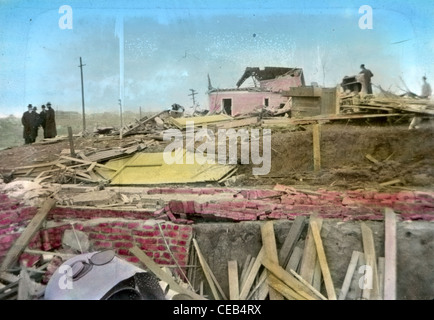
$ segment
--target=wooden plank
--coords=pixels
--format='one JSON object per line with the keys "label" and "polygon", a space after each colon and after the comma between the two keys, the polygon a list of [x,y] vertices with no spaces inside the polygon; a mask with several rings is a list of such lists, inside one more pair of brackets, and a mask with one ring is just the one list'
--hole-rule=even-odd
{"label": "wooden plank", "polygon": [[167,273],[162,269],[138,247],[134,245],[134,247],[130,249],[130,252],[134,254],[151,272],[161,280],[169,284],[170,288],[175,291],[181,294],[184,294],[195,300],[207,300],[203,296],[199,295],[192,291],[187,289],[180,285],[174,280],[172,276]]}
{"label": "wooden plank", "polygon": [[320,300],[314,294],[311,290],[289,273],[282,268],[282,267],[275,263],[271,261],[265,256],[262,260],[262,264],[272,273],[278,278],[300,295],[309,300]]}
{"label": "wooden plank", "polygon": [[320,263],[318,259],[317,258],[315,265],[313,277],[312,282],[312,286],[318,290],[320,291],[323,278],[322,277],[322,272]]}
{"label": "wooden plank", "polygon": [[[261,231],[263,246],[265,249],[265,256],[273,263],[278,264],[278,256],[276,244],[275,239],[274,226],[273,221],[267,221],[261,226]],[[283,300],[283,296],[277,292],[273,289],[269,290],[269,294],[270,300]]]}
{"label": "wooden plank", "polygon": [[319,228],[316,221],[311,221],[310,223],[314,240],[315,241],[316,249],[321,268],[323,275],[326,289],[329,300],[337,300],[332,279],[328,266],[320,234]]}
{"label": "wooden plank", "polygon": [[3,261],[0,271],[5,271],[11,267],[17,260],[21,254],[27,246],[32,238],[39,229],[51,209],[55,206],[56,200],[52,198],[47,198],[43,203],[43,204],[37,211],[35,215],[29,223],[26,228],[12,246]]}
{"label": "wooden plank", "polygon": [[352,254],[350,262],[348,266],[346,274],[339,295],[338,300],[345,300],[348,292],[350,288],[351,282],[353,278],[354,272],[356,268],[359,257],[361,253],[357,251],[353,251]]}
{"label": "wooden plank", "polygon": [[[379,289],[379,299],[382,300],[384,299],[384,291],[385,273],[385,258],[383,257],[379,257],[377,262],[378,268]],[[388,299],[391,300],[393,299]]]}
{"label": "wooden plank", "polygon": [[252,267],[248,275],[247,276],[243,286],[241,287],[240,294],[240,300],[245,300],[247,297],[257,274],[261,266],[263,257],[264,257],[265,253],[265,249],[266,248],[262,247],[258,254]]}
{"label": "wooden plank", "polygon": [[[257,278],[255,282],[255,287],[252,289],[247,298],[247,300],[253,299],[254,300],[264,300],[268,294],[268,285],[266,282],[267,277],[267,273],[262,272],[261,276],[257,277]],[[262,299],[260,297],[260,292],[263,287],[265,287],[267,288],[266,293]],[[254,295],[254,299],[253,297]]]}
{"label": "wooden plank", "polygon": [[320,171],[321,169],[321,161],[320,142],[320,125],[318,124],[313,124],[312,130],[313,132],[313,153],[314,167],[314,171]]}
{"label": "wooden plank", "polygon": [[287,264],[285,270],[289,272],[289,270],[291,270],[298,271],[299,267],[302,257],[303,253],[303,249],[299,248],[300,247],[295,247]]}
{"label": "wooden plank", "polygon": [[222,294],[223,299],[227,300],[227,299],[224,295],[224,294],[215,278],[209,266],[201,252],[197,242],[196,239],[193,239],[193,243],[195,248],[201,265],[204,273],[212,292],[214,297],[217,301],[221,299],[217,290],[219,290],[220,294]]}
{"label": "wooden plank", "polygon": [[244,275],[244,277],[240,282],[240,287],[243,287],[247,276],[250,272],[250,271],[252,268],[256,259],[253,256],[250,260],[249,265],[247,267],[246,271]]}
{"label": "wooden plank", "polygon": [[266,269],[265,268],[259,277],[260,278],[256,281],[257,285],[257,290],[255,294],[255,300],[264,300],[268,297],[269,289],[269,285],[267,280],[268,278],[268,273]]}
{"label": "wooden plank", "polygon": [[371,299],[375,300],[379,299],[379,291],[377,269],[376,256],[373,235],[372,231],[363,221],[361,224],[363,245],[366,264],[369,269],[371,270],[367,270],[367,277],[370,278],[372,275],[372,279],[368,279],[368,285],[364,288],[363,292],[362,297],[367,300]]}
{"label": "wooden plank", "polygon": [[278,292],[287,299],[290,300],[307,300],[307,299],[299,294],[289,287],[282,281],[275,276],[274,275],[270,275],[267,280],[268,281],[268,285]]}
{"label": "wooden plank", "polygon": [[290,273],[298,280],[306,286],[318,297],[323,300],[328,300],[325,296],[320,293],[317,289],[305,281],[301,276],[297,274],[294,270],[290,269]]}
{"label": "wooden plank", "polygon": [[229,296],[230,300],[239,300],[239,285],[238,272],[238,268],[237,261],[235,260],[230,260],[232,261],[228,261],[228,271],[229,291]]}
{"label": "wooden plank", "polygon": [[[354,292],[354,300],[361,300],[362,298],[363,289],[364,285],[363,283],[364,277],[362,276],[356,276],[354,280],[354,286],[352,286],[352,288]],[[363,269],[363,268],[366,264],[364,252],[360,252],[359,255],[359,259],[357,265],[357,270],[358,270],[357,274],[360,274]]]}
{"label": "wooden plank", "polygon": [[396,216],[393,210],[389,208],[385,208],[385,247],[384,284],[384,300],[396,300],[396,290],[397,272],[396,268],[397,254],[396,231]]}
{"label": "wooden plank", "polygon": [[240,288],[244,287],[243,286],[243,283],[245,280],[247,274],[247,270],[249,267],[250,262],[251,258],[251,256],[249,253],[246,258],[241,271],[240,280]]}
{"label": "wooden plank", "polygon": [[33,287],[31,280],[27,271],[25,268],[22,268],[20,272],[20,278],[18,288],[18,296],[17,300],[28,300],[31,298],[32,294],[32,285]]}
{"label": "wooden plank", "polygon": [[70,149],[70,155],[73,157],[75,157],[75,153],[74,146],[73,137],[72,128],[70,127],[66,128],[68,129],[68,134]]}
{"label": "wooden plank", "polygon": [[[314,275],[317,256],[315,244],[313,237],[312,232],[310,225],[309,224],[308,232],[305,241],[305,245],[304,249],[299,273],[303,279],[305,279],[308,283],[312,284]],[[318,219],[315,214],[310,217],[310,221],[318,221],[318,227],[321,228],[322,224],[322,219]]]}
{"label": "wooden plank", "polygon": [[279,264],[285,269],[287,265],[293,250],[305,226],[305,222],[307,218],[304,216],[297,216],[294,221],[284,242],[279,252]]}

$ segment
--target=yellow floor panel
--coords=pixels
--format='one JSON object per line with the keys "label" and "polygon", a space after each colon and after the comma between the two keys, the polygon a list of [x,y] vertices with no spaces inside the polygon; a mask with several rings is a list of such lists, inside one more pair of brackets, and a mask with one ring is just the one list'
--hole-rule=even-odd
{"label": "yellow floor panel", "polygon": [[[188,153],[184,150],[181,154],[182,159],[182,163],[167,164],[164,159],[164,153],[137,153],[129,159],[113,160],[108,161],[106,165],[115,168],[120,168],[115,172],[111,171],[97,172],[110,181],[110,185],[133,185],[166,184],[188,183],[218,181],[235,170],[236,166],[232,165],[200,163],[204,162],[205,157],[199,154]],[[187,164],[187,156],[194,160],[194,164]],[[176,155],[173,151],[172,156]]]}

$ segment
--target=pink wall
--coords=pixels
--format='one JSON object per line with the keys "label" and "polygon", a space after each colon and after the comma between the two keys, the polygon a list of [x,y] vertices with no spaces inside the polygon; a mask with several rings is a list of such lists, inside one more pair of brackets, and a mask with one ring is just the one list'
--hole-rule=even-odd
{"label": "pink wall", "polygon": [[240,90],[237,91],[225,90],[213,92],[209,94],[209,111],[212,113],[222,111],[222,99],[232,99],[232,112],[231,116],[234,116],[251,112],[255,110],[256,108],[264,105],[264,98],[269,98],[269,107],[277,107],[281,104],[287,102],[287,97],[282,97],[279,92],[288,90],[292,87],[298,87],[303,85],[301,76],[295,76],[288,75],[279,77],[275,79],[260,81],[260,87],[263,91],[258,92],[254,91]]}
{"label": "pink wall", "polygon": [[267,92],[238,91],[220,91],[218,92],[214,92],[209,94],[209,108],[210,112],[220,112],[222,109],[222,99],[231,98],[232,100],[232,112],[231,116],[235,116],[240,114],[244,114],[250,112],[259,107],[264,105],[264,98],[269,98],[269,106],[273,106],[277,107],[282,103],[286,102],[288,98],[286,97],[282,97],[279,93]]}

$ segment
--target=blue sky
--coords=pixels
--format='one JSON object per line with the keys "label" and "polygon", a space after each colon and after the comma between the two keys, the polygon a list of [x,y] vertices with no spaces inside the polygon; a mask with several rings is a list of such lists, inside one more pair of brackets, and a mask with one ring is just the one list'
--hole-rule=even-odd
{"label": "blue sky", "polygon": [[[278,66],[303,68],[307,84],[314,82],[329,87],[338,85],[344,76],[357,74],[362,62],[374,73],[373,84],[400,94],[404,88],[403,79],[410,90],[419,93],[422,75],[434,80],[434,0],[415,1],[273,1],[240,0],[234,1],[185,0],[179,1],[116,1],[66,0],[58,1],[0,0],[0,115],[21,114],[29,103],[40,106],[50,100],[56,110],[82,111],[79,59],[83,60],[84,87],[86,112],[119,111],[120,81],[123,69],[124,88],[123,111],[159,111],[176,102],[188,108],[192,106],[191,89],[197,91],[196,100],[202,109],[208,109],[207,95],[208,73],[215,88],[233,88],[246,67]],[[373,29],[359,28],[359,19],[364,15],[358,11],[363,4],[372,7]],[[119,39],[115,33],[116,19],[124,20],[124,63],[120,69]],[[59,22],[66,12],[59,13],[59,7],[69,5],[72,10],[72,29],[60,29]]]}

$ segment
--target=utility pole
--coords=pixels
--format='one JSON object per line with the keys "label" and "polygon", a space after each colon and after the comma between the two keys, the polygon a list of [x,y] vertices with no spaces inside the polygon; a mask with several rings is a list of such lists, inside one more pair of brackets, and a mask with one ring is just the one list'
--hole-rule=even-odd
{"label": "utility pole", "polygon": [[82,100],[82,108],[83,126],[83,136],[85,133],[86,129],[85,112],[84,92],[83,75],[83,68],[81,67],[86,66],[82,64],[82,59],[80,56],[80,65],[79,65],[81,73],[81,82]]}
{"label": "utility pole", "polygon": [[120,108],[120,139],[122,139],[123,131],[122,133],[123,129],[123,115],[122,104],[122,100],[120,99],[118,99]]}
{"label": "utility pole", "polygon": [[194,89],[190,89],[191,93],[191,94],[188,95],[191,96],[192,96],[193,103],[193,107],[194,109],[196,108],[195,97],[195,96],[197,93]]}

